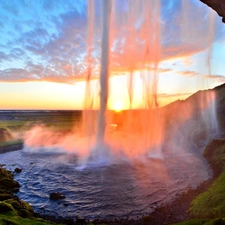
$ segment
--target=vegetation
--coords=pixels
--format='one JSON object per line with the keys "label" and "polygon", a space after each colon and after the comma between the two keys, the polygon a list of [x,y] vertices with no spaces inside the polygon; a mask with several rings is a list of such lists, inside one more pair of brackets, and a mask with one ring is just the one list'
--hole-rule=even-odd
{"label": "vegetation", "polygon": [[0,142],[0,147],[4,147],[12,145],[21,144],[24,142],[21,140],[14,139],[16,140],[12,140]]}
{"label": "vegetation", "polygon": [[14,192],[17,191],[20,186],[18,182],[14,180],[13,175],[12,173],[0,167],[0,224],[3,225],[26,225],[30,224],[37,225],[49,225],[54,223],[52,223],[39,218],[35,218],[33,215],[34,213],[32,207],[27,203],[19,199],[18,197],[14,196]]}
{"label": "vegetation", "polygon": [[211,219],[194,219],[187,221],[179,223],[176,223],[176,225],[225,225],[225,221],[223,219],[219,218],[220,219],[209,220]]}
{"label": "vegetation", "polygon": [[194,216],[198,218],[210,218],[225,217],[225,200],[224,202],[225,194],[225,172],[223,172],[220,176],[210,187],[207,191],[201,194],[195,199],[193,200],[191,204],[190,213]]}
{"label": "vegetation", "polygon": [[0,224],[3,225],[36,225],[53,225],[54,223],[47,221],[44,220],[40,218],[24,218],[20,216],[18,216],[16,212],[12,210],[13,211],[11,211],[4,213],[0,213]]}
{"label": "vegetation", "polygon": [[196,219],[176,224],[179,225],[196,225],[200,224],[209,225],[211,224],[216,225],[221,225],[225,224],[225,200],[224,202],[225,196],[225,139],[219,140],[213,140],[207,145],[203,154],[206,158],[213,169],[215,178],[218,176],[208,189],[208,190],[202,193],[195,198],[191,203],[189,211],[190,215]]}

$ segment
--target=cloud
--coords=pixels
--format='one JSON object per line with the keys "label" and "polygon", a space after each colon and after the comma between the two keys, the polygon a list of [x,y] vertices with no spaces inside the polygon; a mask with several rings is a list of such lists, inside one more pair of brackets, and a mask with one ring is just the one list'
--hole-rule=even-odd
{"label": "cloud", "polygon": [[172,94],[164,93],[160,93],[162,94],[158,94],[157,97],[160,98],[165,98],[178,97],[182,97],[186,96],[186,97],[191,95],[192,94],[194,93],[176,93]]}
{"label": "cloud", "polygon": [[193,77],[197,75],[198,75],[198,73],[194,71],[177,71],[179,72],[175,72],[180,75],[189,77]]}
{"label": "cloud", "polygon": [[[83,0],[54,1],[54,0],[35,2],[22,1],[11,2],[1,1],[0,6],[1,10],[0,21],[7,20],[7,23],[0,27],[1,37],[0,43],[1,49],[0,54],[1,76],[1,80],[15,81],[22,80],[51,80],[70,83],[80,79],[84,79],[87,69],[87,51],[90,46],[87,45],[88,32],[87,9],[87,1]],[[182,6],[180,1],[172,1],[164,0],[160,9],[163,13],[159,19],[151,18],[146,24],[147,12],[145,16],[141,9],[142,5],[137,1],[133,1],[136,7],[131,17],[128,12],[131,5],[125,1],[117,0],[115,4],[114,14],[112,19],[113,23],[111,33],[112,42],[111,55],[111,70],[122,71],[133,70],[142,68],[153,61],[164,60],[181,57],[190,56],[206,49],[209,45],[210,39],[213,36],[210,34],[211,28],[207,26],[209,18],[209,11],[207,7],[200,3],[189,4],[187,16],[182,10]],[[101,39],[101,8],[100,1],[95,1],[95,20],[93,21],[92,54],[92,71],[94,77],[98,76],[100,67]],[[219,26],[216,19],[216,28],[215,39],[217,40],[225,30],[219,30]],[[179,73],[186,76],[195,76],[196,74],[191,71],[187,71]],[[159,72],[170,72],[173,70],[167,69],[159,69]],[[157,35],[153,37],[149,34],[155,32]],[[157,25],[161,28],[157,30]],[[202,26],[205,22],[206,26]]]}
{"label": "cloud", "polygon": [[7,53],[6,55],[5,53],[0,51],[0,62],[4,60],[8,59]]}
{"label": "cloud", "polygon": [[205,75],[204,78],[209,79],[213,79],[217,80],[217,81],[222,83],[225,82],[225,76],[223,75]]}
{"label": "cloud", "polygon": [[172,72],[175,70],[168,68],[158,68],[157,72],[158,70],[158,73],[163,73]]}

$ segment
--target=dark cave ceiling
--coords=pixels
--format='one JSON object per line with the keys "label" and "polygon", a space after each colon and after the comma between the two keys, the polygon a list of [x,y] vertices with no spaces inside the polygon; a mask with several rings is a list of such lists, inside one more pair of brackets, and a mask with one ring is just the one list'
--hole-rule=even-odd
{"label": "dark cave ceiling", "polygon": [[206,4],[218,13],[218,15],[222,17],[222,20],[225,24],[225,0],[199,0],[202,2]]}

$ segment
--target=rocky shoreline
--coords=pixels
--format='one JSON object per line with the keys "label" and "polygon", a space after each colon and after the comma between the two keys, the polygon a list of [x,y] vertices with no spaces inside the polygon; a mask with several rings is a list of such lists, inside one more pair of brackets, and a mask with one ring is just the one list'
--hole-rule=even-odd
{"label": "rocky shoreline", "polygon": [[155,211],[148,215],[140,215],[136,217],[118,218],[99,218],[89,221],[82,217],[74,222],[72,218],[66,218],[53,216],[45,214],[40,214],[36,213],[36,216],[58,223],[64,223],[68,225],[73,225],[80,224],[84,225],[88,224],[99,225],[103,224],[112,225],[140,225],[144,224],[153,225],[168,225],[188,220],[192,219],[192,217],[188,212],[190,205],[191,201],[201,193],[207,190],[208,188],[213,182],[217,177],[216,175],[211,178],[203,182],[196,188],[187,190],[186,192],[179,195],[172,201],[161,206],[156,208]]}
{"label": "rocky shoreline", "polygon": [[12,144],[7,146],[1,147],[0,148],[0,154],[5,153],[12,151],[14,151],[21,150],[23,147],[23,143],[18,143],[16,144]]}

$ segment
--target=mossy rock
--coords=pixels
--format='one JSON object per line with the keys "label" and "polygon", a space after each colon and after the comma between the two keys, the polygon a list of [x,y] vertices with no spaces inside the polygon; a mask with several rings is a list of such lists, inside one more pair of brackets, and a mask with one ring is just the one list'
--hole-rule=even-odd
{"label": "mossy rock", "polygon": [[23,217],[24,218],[29,218],[33,216],[33,214],[32,214],[28,211],[25,209],[20,209],[18,212],[19,216]]}
{"label": "mossy rock", "polygon": [[218,171],[218,173],[221,173],[225,168],[225,139],[214,139],[207,145],[203,153],[203,155],[207,160],[213,169],[214,171]]}
{"label": "mossy rock", "polygon": [[4,219],[0,219],[0,224],[3,225],[21,225],[19,224],[18,223],[13,221],[9,218],[2,218]]}
{"label": "mossy rock", "polygon": [[10,171],[8,171],[5,169],[0,167],[0,180],[1,178],[5,178],[5,177],[13,179],[13,176]]}
{"label": "mossy rock", "polygon": [[0,194],[2,194],[6,193],[5,187],[4,189],[0,183]]}
{"label": "mossy rock", "polygon": [[19,199],[11,199],[4,201],[8,204],[10,204],[17,212],[20,216],[25,218],[32,217],[34,212],[31,206],[27,203]]}
{"label": "mossy rock", "polygon": [[4,202],[1,201],[0,204],[0,213],[12,212],[16,212],[15,211],[12,205],[8,203]]}
{"label": "mossy rock", "polygon": [[2,201],[12,198],[12,195],[7,193],[1,193],[0,191],[0,201]]}
{"label": "mossy rock", "polygon": [[5,186],[6,188],[11,189],[18,189],[20,186],[20,184],[16,181],[10,178],[6,177],[1,179],[0,180],[1,184]]}

